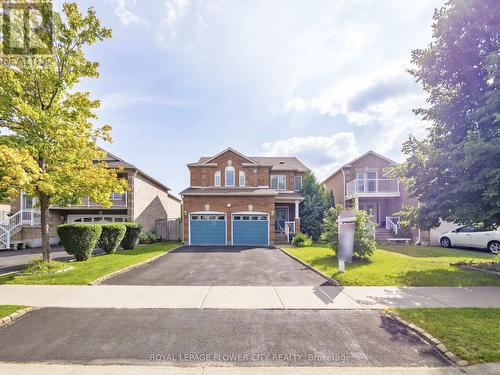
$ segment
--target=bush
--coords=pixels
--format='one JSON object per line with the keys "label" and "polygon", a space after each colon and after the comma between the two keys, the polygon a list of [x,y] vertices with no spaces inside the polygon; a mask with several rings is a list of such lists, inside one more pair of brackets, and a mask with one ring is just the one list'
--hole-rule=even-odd
{"label": "bush", "polygon": [[141,224],[137,223],[123,223],[123,224],[126,228],[126,232],[124,237],[121,243],[121,246],[123,249],[130,250],[134,249],[135,246],[142,228]]}
{"label": "bush", "polygon": [[[376,242],[370,230],[370,226],[374,225],[370,221],[368,214],[362,210],[352,210],[356,218],[355,227],[354,242],[353,257],[360,259],[363,259],[373,255],[376,248]],[[329,210],[328,211],[324,220],[324,231],[321,238],[329,243],[330,247],[336,252],[338,245],[338,225],[337,221],[340,213],[343,209],[342,205],[337,205]]]}
{"label": "bush", "polygon": [[74,255],[77,261],[87,260],[91,255],[98,241],[102,231],[101,225],[83,224],[64,224],[66,225],[61,225],[56,229],[62,245],[68,254]]}
{"label": "bush", "polygon": [[151,230],[147,232],[141,232],[139,235],[139,242],[142,243],[147,243],[156,242],[160,241],[160,237],[156,235],[156,233],[152,230]]}
{"label": "bush", "polygon": [[24,267],[23,274],[27,275],[28,274],[52,273],[54,273],[58,271],[63,270],[68,267],[68,263],[59,262],[55,261],[48,262],[44,261],[41,257],[36,257],[27,262]]}
{"label": "bush", "polygon": [[291,241],[292,244],[298,247],[307,247],[312,246],[312,239],[307,234],[300,232],[296,232],[298,233],[295,233]]}
{"label": "bush", "polygon": [[124,237],[126,232],[126,228],[124,224],[118,223],[113,223],[109,224],[101,224],[102,231],[98,242],[98,246],[104,250],[108,254],[114,253],[122,241]]}

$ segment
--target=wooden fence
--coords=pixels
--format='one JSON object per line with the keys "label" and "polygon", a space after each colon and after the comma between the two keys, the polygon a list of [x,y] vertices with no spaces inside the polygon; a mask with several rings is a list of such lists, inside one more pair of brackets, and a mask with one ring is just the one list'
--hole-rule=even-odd
{"label": "wooden fence", "polygon": [[168,219],[156,220],[155,227],[155,233],[163,240],[172,240],[176,241],[178,240],[182,240],[182,220],[179,218],[175,219]]}

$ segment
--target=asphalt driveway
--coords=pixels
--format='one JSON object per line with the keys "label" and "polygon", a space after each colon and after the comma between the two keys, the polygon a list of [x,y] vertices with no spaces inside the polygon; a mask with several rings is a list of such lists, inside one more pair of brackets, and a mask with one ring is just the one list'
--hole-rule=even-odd
{"label": "asphalt driveway", "polygon": [[305,285],[309,286],[330,285],[327,280],[288,256],[278,249],[274,248],[228,247],[218,247],[184,246],[146,265],[107,280],[102,284],[125,285],[173,285],[196,286],[210,286],[214,285],[223,286],[294,286]]}
{"label": "asphalt driveway", "polygon": [[0,341],[6,345],[0,345],[0,361],[15,362],[64,362],[90,364],[172,364],[180,365],[221,364],[255,366],[272,365],[315,366],[443,366],[448,365],[434,349],[393,320],[373,311],[244,310],[156,309],[77,309],[45,308],[30,313],[13,324],[0,329]]}

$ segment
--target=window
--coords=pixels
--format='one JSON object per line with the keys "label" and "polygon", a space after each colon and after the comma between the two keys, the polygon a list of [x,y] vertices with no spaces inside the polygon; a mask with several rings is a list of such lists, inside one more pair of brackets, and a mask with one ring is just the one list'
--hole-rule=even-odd
{"label": "window", "polygon": [[217,186],[221,186],[221,173],[219,170],[215,172],[214,179],[214,185]]}
{"label": "window", "polygon": [[239,174],[239,186],[243,186],[243,188],[246,184],[245,172],[244,171],[240,171]]}
{"label": "window", "polygon": [[271,188],[277,190],[285,190],[286,188],[286,176],[284,175],[272,175],[271,178]]}
{"label": "window", "polygon": [[296,191],[300,191],[302,188],[302,176],[294,176],[294,190]]}
{"label": "window", "polygon": [[120,201],[125,199],[125,193],[117,193],[113,192],[110,198],[111,200]]}
{"label": "window", "polygon": [[235,186],[235,171],[234,167],[231,166],[227,166],[225,170],[225,186]]}
{"label": "window", "polygon": [[37,198],[28,196],[24,192],[22,195],[22,209],[25,210],[31,210],[35,208],[38,202],[37,203]]}

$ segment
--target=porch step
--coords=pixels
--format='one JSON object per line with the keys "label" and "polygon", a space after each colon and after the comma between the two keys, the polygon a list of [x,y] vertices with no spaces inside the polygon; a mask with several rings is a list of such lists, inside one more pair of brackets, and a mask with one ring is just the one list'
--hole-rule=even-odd
{"label": "porch step", "polygon": [[388,238],[393,238],[394,236],[394,234],[389,229],[383,228],[376,228],[375,235],[375,239],[380,242],[387,243]]}

